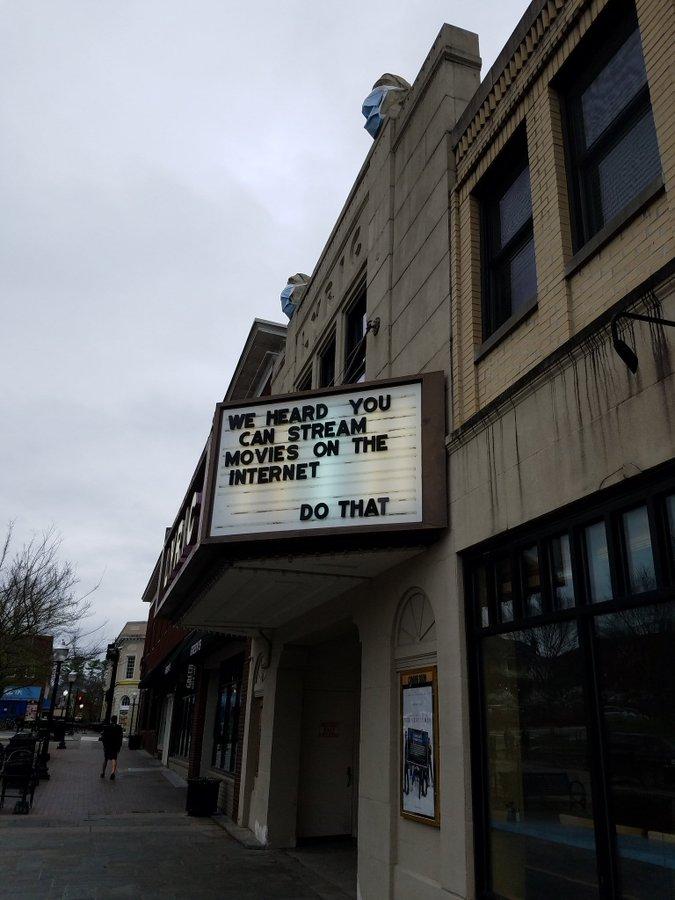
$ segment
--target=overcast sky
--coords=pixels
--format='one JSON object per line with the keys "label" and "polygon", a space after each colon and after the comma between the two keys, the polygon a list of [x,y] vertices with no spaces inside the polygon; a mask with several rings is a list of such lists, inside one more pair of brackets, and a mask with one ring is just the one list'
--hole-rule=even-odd
{"label": "overcast sky", "polygon": [[63,534],[63,555],[76,564],[84,591],[103,578],[95,597],[95,619],[106,641],[113,638],[126,620],[147,617],[140,597],[160,549],[165,525],[173,520],[206,437],[216,401],[222,398],[254,316],[285,322],[278,298],[289,274],[311,271],[371,143],[359,107],[376,79],[387,70],[413,81],[444,20],[480,33],[484,75],[527,5],[506,0],[387,3],[377,0],[243,2],[209,0],[0,0],[0,521],[16,520],[19,539],[53,525]]}

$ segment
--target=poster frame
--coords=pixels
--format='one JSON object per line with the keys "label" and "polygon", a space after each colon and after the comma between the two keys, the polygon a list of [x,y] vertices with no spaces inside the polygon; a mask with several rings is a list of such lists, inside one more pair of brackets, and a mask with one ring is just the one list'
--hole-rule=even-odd
{"label": "poster frame", "polygon": [[[438,706],[437,673],[436,664],[401,670],[398,674],[399,680],[399,776],[400,816],[406,819],[435,827],[440,827],[440,795]],[[434,774],[434,816],[432,817],[410,812],[404,809],[404,795],[403,791],[404,775],[404,757],[405,751],[403,731],[404,692],[408,689],[421,686],[428,683],[432,690],[432,695]],[[420,681],[421,676],[425,676],[424,681]]]}

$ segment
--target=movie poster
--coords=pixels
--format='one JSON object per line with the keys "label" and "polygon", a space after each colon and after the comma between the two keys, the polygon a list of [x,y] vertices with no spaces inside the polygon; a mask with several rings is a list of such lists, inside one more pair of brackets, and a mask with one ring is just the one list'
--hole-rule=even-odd
{"label": "movie poster", "polygon": [[435,667],[401,674],[401,702],[402,720],[401,813],[406,816],[438,824],[436,757],[437,737],[435,692],[436,688]]}

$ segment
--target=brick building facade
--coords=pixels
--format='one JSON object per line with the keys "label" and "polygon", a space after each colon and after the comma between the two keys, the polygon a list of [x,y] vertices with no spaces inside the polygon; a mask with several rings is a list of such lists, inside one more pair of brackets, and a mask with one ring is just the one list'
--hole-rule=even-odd
{"label": "brick building facade", "polygon": [[[668,897],[673,895],[675,688],[669,660],[675,628],[675,441],[672,409],[673,209],[672,9],[658,0],[534,0],[482,82],[477,35],[445,25],[411,87],[393,78],[399,100],[389,110],[310,278],[294,276],[282,296],[291,316],[287,327],[255,323],[193,482],[164,550],[167,587],[153,599],[157,614],[192,631],[213,630],[247,641],[240,681],[224,657],[212,666],[204,712],[215,702],[237,745],[235,791],[227,810],[261,845],[286,848],[337,836],[353,842],[360,898],[509,897]],[[325,439],[338,426],[367,429],[347,445],[383,451],[379,463],[359,470],[358,448],[324,464]],[[271,449],[284,464],[237,471],[243,447],[276,442],[280,433],[286,442]],[[199,523],[180,555],[174,548],[191,499],[200,494]],[[344,411],[381,403],[383,436]],[[305,493],[284,482],[306,474],[286,462],[313,459]],[[353,498],[354,471],[361,472],[361,507]],[[272,432],[252,430],[264,417]],[[335,419],[312,431],[335,408]]]}

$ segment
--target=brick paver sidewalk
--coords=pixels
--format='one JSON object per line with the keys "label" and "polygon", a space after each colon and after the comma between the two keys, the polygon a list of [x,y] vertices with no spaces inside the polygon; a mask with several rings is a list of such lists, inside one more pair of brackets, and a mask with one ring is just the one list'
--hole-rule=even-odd
{"label": "brick paver sidewalk", "polygon": [[282,853],[245,849],[230,838],[213,820],[189,817],[184,813],[186,788],[176,787],[162,774],[161,764],[141,751],[121,750],[117,780],[99,779],[102,751],[98,740],[69,741],[66,750],[60,752],[52,744],[51,779],[38,785],[32,812],[26,816],[12,815],[14,800],[9,798],[0,814],[0,896],[15,898],[159,898],[166,900],[220,898],[270,900],[312,900],[319,897],[334,900],[348,896]]}

